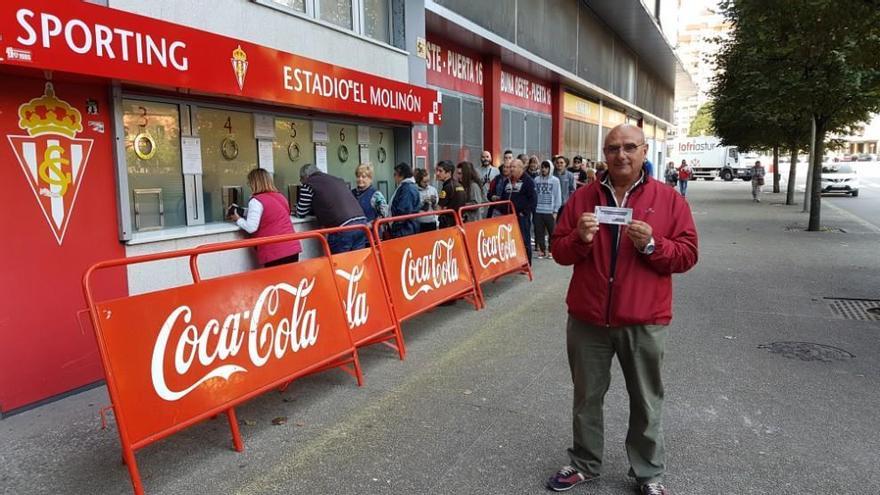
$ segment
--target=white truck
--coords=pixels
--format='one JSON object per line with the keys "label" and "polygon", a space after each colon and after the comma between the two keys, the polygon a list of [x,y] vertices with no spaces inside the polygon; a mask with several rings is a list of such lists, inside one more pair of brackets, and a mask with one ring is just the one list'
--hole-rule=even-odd
{"label": "white truck", "polygon": [[684,159],[690,165],[694,173],[693,177],[705,180],[714,180],[717,176],[726,181],[731,181],[738,177],[747,182],[751,180],[751,170],[749,166],[740,162],[736,146],[723,146],[719,138],[713,136],[679,137],[671,156],[677,168]]}

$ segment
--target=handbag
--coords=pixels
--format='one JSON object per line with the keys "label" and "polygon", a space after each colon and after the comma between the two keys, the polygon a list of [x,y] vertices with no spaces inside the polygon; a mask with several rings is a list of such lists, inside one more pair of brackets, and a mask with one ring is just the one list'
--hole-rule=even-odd
{"label": "handbag", "polygon": [[764,184],[764,178],[762,177],[758,177],[756,180],[756,184],[759,186],[763,186]]}

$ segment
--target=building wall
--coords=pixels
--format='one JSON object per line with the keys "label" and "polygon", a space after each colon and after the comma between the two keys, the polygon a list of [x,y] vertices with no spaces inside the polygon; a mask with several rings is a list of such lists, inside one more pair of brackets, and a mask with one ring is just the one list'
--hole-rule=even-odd
{"label": "building wall", "polygon": [[435,0],[437,4],[452,10],[473,22],[559,67],[588,81],[668,121],[672,121],[674,88],[667,87],[650,71],[639,63],[639,58],[599,17],[582,2],[574,0],[549,0],[541,2],[521,2],[514,0],[504,0],[496,2],[475,2],[471,0]]}
{"label": "building wall", "polygon": [[228,36],[246,40],[266,46],[326,62],[396,80],[409,82],[409,66],[408,57],[405,53],[351,32],[331,27],[327,24],[284,12],[249,1],[237,0],[213,0],[209,2],[185,2],[177,0],[108,0],[109,7],[123,10]]}

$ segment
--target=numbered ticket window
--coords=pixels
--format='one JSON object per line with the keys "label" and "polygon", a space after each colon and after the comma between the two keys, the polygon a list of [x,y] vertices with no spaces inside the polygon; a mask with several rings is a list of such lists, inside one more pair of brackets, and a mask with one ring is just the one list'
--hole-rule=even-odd
{"label": "numbered ticket window", "polygon": [[257,144],[254,135],[253,115],[249,113],[199,107],[197,114],[198,132],[201,146],[203,177],[203,200],[206,223],[225,221],[225,211],[231,202],[245,207],[251,195],[246,178],[249,171],[257,167]]}
{"label": "numbered ticket window", "polygon": [[374,184],[386,197],[390,201],[390,196],[397,187],[393,179],[393,168],[396,164],[395,159],[393,130],[389,128],[370,127],[370,162],[374,168]]}
{"label": "numbered ticket window", "polygon": [[355,170],[359,163],[359,152],[357,134],[357,126],[353,125],[331,124],[328,124],[329,142],[327,148],[327,160],[328,168],[327,173],[341,178],[353,187],[355,183]]}
{"label": "numbered ticket window", "polygon": [[273,146],[274,167],[275,171],[274,179],[277,189],[288,198],[291,208],[295,208],[297,193],[297,188],[300,184],[299,171],[304,164],[315,163],[314,147],[312,141],[312,126],[310,121],[306,120],[287,118],[275,118],[275,138]]}
{"label": "numbered ticket window", "polygon": [[123,101],[123,116],[126,168],[127,166],[132,224],[134,231],[146,231],[186,225],[186,214],[181,157],[179,109],[178,105],[128,99]]}

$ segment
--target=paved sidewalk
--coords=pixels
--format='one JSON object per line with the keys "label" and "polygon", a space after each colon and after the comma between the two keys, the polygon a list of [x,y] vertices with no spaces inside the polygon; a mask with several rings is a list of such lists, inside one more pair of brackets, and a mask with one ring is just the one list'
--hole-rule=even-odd
{"label": "paved sidewalk", "polygon": [[[825,297],[880,299],[880,230],[841,210],[825,207],[824,224],[838,231],[803,233],[807,219],[798,206],[785,207],[782,195],[765,195],[763,204],[752,203],[748,183],[692,182],[689,192],[701,238],[700,262],[693,271],[676,279],[675,319],[667,353],[665,426],[669,459],[667,485],[675,494],[856,494],[880,488],[880,358],[880,323],[835,318]],[[206,422],[138,452],[138,459],[148,494],[455,494],[541,494],[545,479],[566,461],[565,448],[569,445],[571,388],[564,348],[565,293],[570,270],[547,260],[535,260],[536,281],[510,277],[487,287],[488,309],[477,313],[463,303],[438,309],[404,325],[409,355],[404,363],[380,345],[362,353],[367,385],[359,389],[348,375],[335,370],[301,380],[284,393],[268,393],[238,409],[247,452],[233,452],[224,419]],[[97,410],[109,401],[102,387],[0,421],[0,494],[130,494],[114,427],[101,431]],[[594,485],[574,489],[571,493],[634,493],[623,444],[627,419],[627,399],[617,365],[606,403],[606,474]],[[763,345],[791,341],[821,344],[853,353],[852,359],[832,349],[811,354],[781,344],[766,350]],[[271,425],[279,415],[289,418],[284,426]]]}

